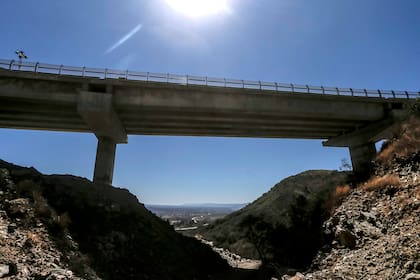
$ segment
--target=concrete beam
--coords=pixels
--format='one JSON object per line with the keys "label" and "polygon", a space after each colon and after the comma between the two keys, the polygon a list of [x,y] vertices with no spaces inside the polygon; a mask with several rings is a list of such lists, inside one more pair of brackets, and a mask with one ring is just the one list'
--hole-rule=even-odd
{"label": "concrete beam", "polygon": [[372,123],[361,128],[345,134],[338,136],[330,138],[326,141],[323,142],[323,146],[336,147],[343,147],[358,146],[368,142],[372,142],[374,143],[385,138],[389,137],[391,134],[392,128],[396,125],[397,121],[394,117],[391,116],[376,122]]}
{"label": "concrete beam", "polygon": [[127,134],[123,126],[123,125],[113,107],[113,97],[111,93],[104,93],[85,91],[79,91],[77,110],[92,131],[94,132],[98,139],[105,137],[111,139],[116,143],[127,143]]}
{"label": "concrete beam", "polygon": [[116,149],[116,143],[112,139],[104,137],[99,137],[98,140],[97,152],[96,157],[93,181],[95,184],[99,184],[112,185],[114,165]]}
{"label": "concrete beam", "polygon": [[364,144],[356,146],[351,146],[349,147],[351,159],[352,163],[353,171],[357,176],[362,177],[367,177],[370,173],[372,166],[372,162],[376,155],[376,148],[374,143],[370,142]]}

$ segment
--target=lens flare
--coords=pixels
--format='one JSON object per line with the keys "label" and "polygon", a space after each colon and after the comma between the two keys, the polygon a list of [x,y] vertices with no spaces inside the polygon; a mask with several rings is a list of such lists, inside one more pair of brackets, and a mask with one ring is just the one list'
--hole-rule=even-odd
{"label": "lens flare", "polygon": [[223,13],[229,12],[229,8],[225,0],[166,0],[167,4],[173,8],[174,10],[187,16],[195,18],[202,17],[210,15],[215,15]]}

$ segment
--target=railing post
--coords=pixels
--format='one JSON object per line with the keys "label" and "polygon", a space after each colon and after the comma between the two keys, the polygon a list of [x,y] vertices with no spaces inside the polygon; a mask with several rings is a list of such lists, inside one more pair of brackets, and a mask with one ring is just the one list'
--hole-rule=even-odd
{"label": "railing post", "polygon": [[278,91],[278,84],[279,83],[275,82],[275,90]]}
{"label": "railing post", "polygon": [[146,80],[148,83],[149,79],[149,72],[147,72],[146,75]]}
{"label": "railing post", "polygon": [[86,66],[85,68],[85,65],[82,69],[82,77],[85,77]]}
{"label": "railing post", "polygon": [[354,93],[352,88],[349,88],[350,92],[351,92],[351,96],[354,96]]}
{"label": "railing post", "polygon": [[60,76],[62,71],[63,65],[60,65],[59,70],[58,76],[59,74]]}
{"label": "railing post", "polygon": [[105,67],[104,75],[104,79],[107,79],[107,73],[108,69],[106,68]]}
{"label": "railing post", "polygon": [[339,91],[338,87],[334,88],[336,89],[337,95],[340,95],[340,91]]}
{"label": "railing post", "polygon": [[189,82],[189,77],[187,73],[186,78],[186,84],[188,88]]}
{"label": "railing post", "polygon": [[224,79],[224,87],[226,87],[227,86],[226,79],[225,77]]}
{"label": "railing post", "polygon": [[323,86],[321,86],[323,96],[324,94],[325,96],[325,90]]}
{"label": "railing post", "polygon": [[128,70],[126,70],[125,73],[125,79],[128,80]]}
{"label": "railing post", "polygon": [[259,89],[262,90],[261,80],[260,82],[259,80]]}
{"label": "railing post", "polygon": [[11,60],[10,64],[9,65],[9,70],[12,70],[12,65],[14,64],[15,60]]}
{"label": "railing post", "polygon": [[307,89],[307,93],[310,93],[310,90],[308,85],[305,85],[306,89]]}
{"label": "railing post", "polygon": [[205,79],[205,83],[207,87],[208,85],[208,77],[206,75]]}
{"label": "railing post", "polygon": [[166,78],[167,85],[169,82],[169,73],[167,73]]}
{"label": "railing post", "polygon": [[34,72],[37,73],[37,69],[39,64],[38,61],[35,65]]}
{"label": "railing post", "polygon": [[393,97],[394,98],[396,98],[395,91],[393,90],[391,90]]}
{"label": "railing post", "polygon": [[408,91],[405,91],[405,93],[408,100],[409,98],[409,96]]}
{"label": "railing post", "polygon": [[380,90],[378,88],[377,92],[378,91],[380,99],[381,97],[382,99],[382,94]]}
{"label": "railing post", "polygon": [[295,92],[295,88],[293,83],[289,84],[291,85],[292,92],[294,93]]}
{"label": "railing post", "polygon": [[368,97],[368,94],[366,89],[364,89],[365,96]]}

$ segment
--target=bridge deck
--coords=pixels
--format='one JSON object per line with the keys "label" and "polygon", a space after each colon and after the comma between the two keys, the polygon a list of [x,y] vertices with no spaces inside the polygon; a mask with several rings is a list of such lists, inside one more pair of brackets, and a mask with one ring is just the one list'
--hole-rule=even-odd
{"label": "bridge deck", "polygon": [[349,147],[354,171],[359,174],[367,171],[375,154],[375,143],[383,134],[420,96],[420,92],[345,89],[223,79],[98,69],[93,69],[0,60],[0,127],[81,132],[94,132],[98,139],[97,161],[95,165],[94,182],[111,184],[117,143],[127,143],[127,134],[158,135],[176,135],[321,139],[327,139],[324,145]]}
{"label": "bridge deck", "polygon": [[88,132],[92,131],[78,112],[79,92],[85,90],[96,92],[111,92],[113,96],[113,106],[127,134],[218,136],[259,137],[326,139],[366,126],[385,117],[386,112],[394,108],[401,109],[420,95],[414,92],[343,89],[324,87],[315,87],[287,84],[260,82],[162,74],[71,67],[54,65],[0,60],[0,104],[0,127]]}

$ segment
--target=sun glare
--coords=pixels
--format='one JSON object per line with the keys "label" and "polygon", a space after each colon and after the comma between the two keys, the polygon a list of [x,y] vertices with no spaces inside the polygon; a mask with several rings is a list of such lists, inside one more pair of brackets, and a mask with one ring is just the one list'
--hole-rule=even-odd
{"label": "sun glare", "polygon": [[187,16],[196,18],[205,16],[210,15],[216,15],[224,12],[228,12],[229,10],[226,0],[165,0],[172,8],[178,12],[185,14]]}

